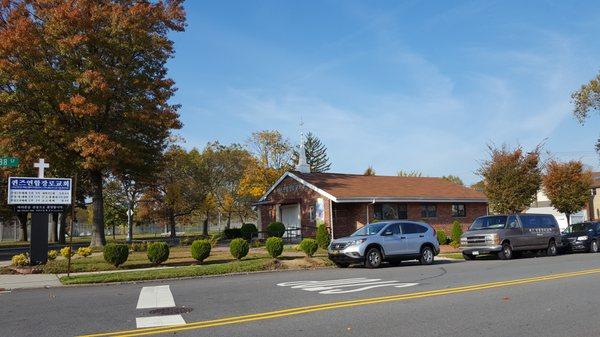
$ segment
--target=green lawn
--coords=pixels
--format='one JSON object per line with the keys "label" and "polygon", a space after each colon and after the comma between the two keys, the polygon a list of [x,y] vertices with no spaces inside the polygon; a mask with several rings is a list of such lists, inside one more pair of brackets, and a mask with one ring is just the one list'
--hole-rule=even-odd
{"label": "green lawn", "polygon": [[462,253],[442,253],[444,254],[439,254],[440,257],[443,257],[455,259],[460,259],[460,260],[464,259]]}
{"label": "green lawn", "polygon": [[268,258],[253,258],[225,263],[201,265],[139,271],[120,272],[82,275],[68,277],[66,276],[59,278],[63,284],[75,284],[96,283],[117,282],[147,280],[211,275],[219,275],[231,273],[267,270],[274,268],[273,260]]}
{"label": "green lawn", "polygon": [[77,275],[69,277],[64,276],[59,279],[64,284],[77,284],[96,283],[119,282],[162,279],[188,277],[192,277],[263,271],[268,270],[293,269],[302,269],[320,267],[328,267],[333,265],[329,260],[323,257],[316,257],[309,259],[302,257],[284,257],[279,260],[275,260],[269,257],[254,257],[250,258],[245,258],[239,261],[235,260],[223,263],[218,263],[197,265],[138,271],[133,271]]}

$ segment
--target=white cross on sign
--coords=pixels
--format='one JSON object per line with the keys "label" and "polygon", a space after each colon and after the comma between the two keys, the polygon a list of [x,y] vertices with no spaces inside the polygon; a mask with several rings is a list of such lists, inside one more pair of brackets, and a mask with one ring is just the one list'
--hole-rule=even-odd
{"label": "white cross on sign", "polygon": [[37,168],[38,168],[38,178],[44,178],[44,171],[45,169],[50,167],[50,166],[47,162],[46,164],[44,159],[39,159],[39,161],[38,163],[34,163],[34,167]]}

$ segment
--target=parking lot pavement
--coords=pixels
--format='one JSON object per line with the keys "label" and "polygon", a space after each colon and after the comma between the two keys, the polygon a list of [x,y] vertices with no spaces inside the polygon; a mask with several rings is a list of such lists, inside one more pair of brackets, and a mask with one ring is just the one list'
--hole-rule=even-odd
{"label": "parking lot pavement", "polygon": [[[350,301],[365,301],[351,308],[334,306],[315,312],[302,312],[258,321],[246,321],[220,326],[176,332],[183,335],[273,336],[282,334],[281,327],[287,327],[289,336],[322,334],[326,330],[334,335],[360,331],[355,325],[369,318],[378,323],[378,314],[390,320],[388,329],[394,327],[420,333],[410,321],[386,316],[386,309],[420,319],[431,316],[438,317],[439,321],[429,323],[433,332],[441,321],[458,330],[459,326],[443,317],[453,317],[463,323],[485,319],[488,315],[502,315],[505,305],[487,310],[480,302],[490,301],[496,306],[508,301],[519,306],[515,310],[524,313],[535,306],[547,304],[544,295],[561,302],[553,310],[570,310],[570,317],[589,319],[587,302],[597,300],[592,296],[586,300],[581,293],[588,293],[600,279],[600,255],[575,254],[562,256],[519,259],[509,261],[487,260],[452,263],[444,260],[427,267],[408,262],[399,267],[388,267],[374,270],[359,268],[280,272],[118,285],[71,287],[17,291],[0,295],[0,306],[10,309],[6,317],[14,317],[0,327],[0,335],[26,335],[37,336],[37,332],[22,317],[40,315],[53,322],[46,334],[53,336],[78,335],[98,332],[130,330],[143,327],[186,322],[190,328],[198,322],[270,312]],[[169,303],[168,307],[137,308],[145,288],[147,293],[157,298],[141,300],[146,303]],[[544,276],[529,283],[515,283],[514,280]],[[466,286],[470,291],[464,294],[449,291]],[[481,287],[494,282],[507,283],[501,287]],[[388,330],[372,330],[378,335],[386,335]],[[413,295],[443,291],[435,296]],[[373,298],[389,298],[381,303],[373,302]],[[558,287],[563,290],[558,296],[552,290]],[[338,330],[349,323],[350,330]],[[532,321],[530,326],[537,326],[538,322]],[[596,270],[585,274],[580,271]],[[503,300],[504,296],[514,300]]]}

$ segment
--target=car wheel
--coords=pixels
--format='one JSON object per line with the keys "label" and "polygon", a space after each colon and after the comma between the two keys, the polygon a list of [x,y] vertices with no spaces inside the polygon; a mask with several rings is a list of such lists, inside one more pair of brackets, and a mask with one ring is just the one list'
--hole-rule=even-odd
{"label": "car wheel", "polygon": [[513,253],[512,248],[509,243],[504,243],[502,246],[502,250],[498,253],[498,257],[502,260],[509,260],[513,257]]}
{"label": "car wheel", "polygon": [[556,244],[554,241],[551,241],[549,244],[549,245],[546,252],[547,256],[553,256],[557,255],[557,251],[558,251]]}
{"label": "car wheel", "polygon": [[466,254],[464,253],[462,254],[464,259],[467,260],[475,260],[476,258],[475,256],[471,254]]}
{"label": "car wheel", "polygon": [[342,263],[338,262],[334,264],[339,268],[346,268],[350,265],[347,263]]}
{"label": "car wheel", "polygon": [[382,255],[379,249],[377,248],[372,248],[367,251],[367,252],[365,260],[365,267],[370,268],[377,268],[381,265],[382,261]]}
{"label": "car wheel", "polygon": [[426,246],[422,248],[420,257],[419,262],[423,265],[429,265],[433,264],[434,260],[434,253],[431,247],[427,246]]}
{"label": "car wheel", "polygon": [[599,243],[595,240],[593,240],[590,245],[590,253],[597,253],[599,249],[598,244]]}

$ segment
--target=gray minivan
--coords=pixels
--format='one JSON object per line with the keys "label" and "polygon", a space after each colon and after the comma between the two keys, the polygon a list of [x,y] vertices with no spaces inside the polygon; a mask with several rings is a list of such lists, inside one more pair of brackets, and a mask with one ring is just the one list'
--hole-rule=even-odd
{"label": "gray minivan", "polygon": [[521,213],[509,215],[491,215],[477,218],[470,227],[461,237],[460,248],[465,260],[473,260],[477,255],[486,254],[497,254],[500,259],[507,260],[514,257],[514,252],[523,251],[545,251],[548,256],[556,255],[561,244],[560,230],[557,222],[553,215],[545,214],[533,214]]}

